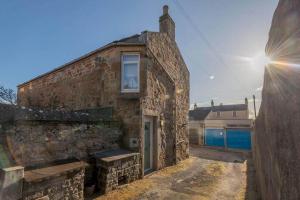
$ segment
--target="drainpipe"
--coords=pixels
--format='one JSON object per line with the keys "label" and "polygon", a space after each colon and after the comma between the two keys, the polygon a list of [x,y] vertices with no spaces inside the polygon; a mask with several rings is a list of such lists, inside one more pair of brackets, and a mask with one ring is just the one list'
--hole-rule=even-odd
{"label": "drainpipe", "polygon": [[253,95],[254,108],[255,118],[256,120],[257,115],[256,110],[256,106],[255,95]]}
{"label": "drainpipe", "polygon": [[223,135],[224,139],[224,145],[226,150],[228,150],[227,141],[227,127],[224,127],[224,131]]}
{"label": "drainpipe", "polygon": [[177,135],[177,129],[178,131],[177,126],[177,97],[176,99],[177,95],[177,87],[175,83],[174,84],[175,93],[174,100],[175,105],[174,103],[175,109],[174,108],[175,112],[174,115],[175,131],[175,142],[174,140],[175,144],[174,142],[175,148],[175,164],[179,163],[178,162],[177,155],[177,144],[178,146],[177,142],[178,144]]}

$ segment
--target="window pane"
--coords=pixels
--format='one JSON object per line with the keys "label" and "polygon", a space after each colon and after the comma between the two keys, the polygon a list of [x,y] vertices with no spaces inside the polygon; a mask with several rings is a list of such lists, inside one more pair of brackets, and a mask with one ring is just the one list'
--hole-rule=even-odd
{"label": "window pane", "polygon": [[135,64],[125,64],[123,65],[124,69],[123,80],[123,89],[138,89],[138,65],[134,63]]}
{"label": "window pane", "polygon": [[124,55],[123,57],[123,61],[125,62],[132,61],[130,62],[134,61],[138,61],[139,57],[138,55]]}

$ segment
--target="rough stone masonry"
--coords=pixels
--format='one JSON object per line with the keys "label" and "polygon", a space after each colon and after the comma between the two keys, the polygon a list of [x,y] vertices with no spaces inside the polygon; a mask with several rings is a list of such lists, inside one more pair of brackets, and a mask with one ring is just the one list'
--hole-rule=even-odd
{"label": "rough stone masonry", "polygon": [[[17,164],[25,167],[25,171],[35,169],[44,171],[50,170],[46,167],[60,171],[56,166],[59,161],[73,159],[87,161],[91,152],[114,149],[121,147],[136,154],[126,160],[116,161],[122,165],[108,170],[117,170],[118,174],[109,172],[114,178],[108,190],[117,187],[115,183],[128,182],[144,176],[145,147],[145,120],[151,117],[152,123],[151,152],[149,158],[151,170],[157,170],[174,164],[189,157],[188,129],[187,129],[189,105],[189,72],[175,40],[175,24],[168,12],[168,6],[164,6],[162,15],[159,20],[159,32],[153,32],[145,31],[139,34],[110,43],[83,56],[18,86],[18,108],[5,107],[0,105],[0,109],[6,110],[5,116],[0,116],[0,130],[4,155],[8,166]],[[41,192],[51,199],[59,198],[62,194],[69,194],[64,188],[74,191],[75,199],[82,199],[82,188],[79,182],[83,180],[82,171],[72,172],[70,176],[62,177],[55,188],[51,188],[51,184],[46,188],[26,194],[28,198],[34,199]],[[137,75],[139,91],[127,92],[122,91],[123,63],[122,57],[127,54],[139,55]],[[112,122],[118,122],[119,126],[115,129],[102,126],[99,122],[106,122],[106,118],[97,117],[98,111],[106,108],[111,108],[111,116],[107,121]],[[85,172],[86,177],[92,177],[91,172]],[[70,181],[74,183],[74,187],[68,187]],[[59,194],[57,198],[54,193]],[[34,185],[30,183],[26,186]],[[96,117],[92,117],[95,113]]]}
{"label": "rough stone masonry", "polygon": [[[18,86],[18,102],[20,106],[72,110],[108,107],[113,107],[113,119],[122,122],[122,147],[141,153],[141,169],[143,173],[144,147],[144,121],[146,116],[152,118],[154,123],[153,144],[153,169],[156,170],[172,165],[181,160],[186,159],[189,155],[188,128],[187,130],[189,103],[189,72],[175,40],[175,24],[168,12],[168,7],[164,5],[163,14],[160,18],[160,32],[146,32],[116,41],[87,54],[50,72]],[[128,53],[134,53],[139,55],[139,92],[122,92],[121,88],[122,82],[122,55]],[[136,141],[138,145],[131,145],[132,141]]]}
{"label": "rough stone masonry", "polygon": [[[98,171],[85,163],[90,161],[90,155],[94,152],[106,150],[113,150],[119,148],[122,133],[118,126],[114,126],[113,124],[105,125],[101,119],[101,110],[95,109],[78,112],[29,108],[0,104],[0,111],[6,111],[6,114],[0,118],[0,153],[1,166],[0,179],[0,198],[11,200],[20,198],[29,200],[44,199],[58,200],[63,199],[75,199],[82,200],[84,197],[84,183],[91,183],[96,184],[96,177],[90,176]],[[139,177],[140,173],[139,169],[134,176]],[[17,168],[11,166],[23,166]]]}
{"label": "rough stone masonry", "polygon": [[274,15],[268,42],[265,52],[269,55],[273,62],[266,67],[263,87],[261,108],[255,124],[254,151],[253,151],[259,188],[263,199],[270,200],[285,200],[300,199],[300,123],[300,74],[299,65],[294,65],[300,62],[300,0],[280,0]]}

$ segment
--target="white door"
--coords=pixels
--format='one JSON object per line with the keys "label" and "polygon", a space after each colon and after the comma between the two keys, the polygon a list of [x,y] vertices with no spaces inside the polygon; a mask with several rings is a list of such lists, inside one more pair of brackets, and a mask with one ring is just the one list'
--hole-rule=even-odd
{"label": "white door", "polygon": [[152,169],[153,165],[152,163],[153,161],[153,118],[151,117],[146,117],[145,115],[144,126],[144,172],[146,172]]}

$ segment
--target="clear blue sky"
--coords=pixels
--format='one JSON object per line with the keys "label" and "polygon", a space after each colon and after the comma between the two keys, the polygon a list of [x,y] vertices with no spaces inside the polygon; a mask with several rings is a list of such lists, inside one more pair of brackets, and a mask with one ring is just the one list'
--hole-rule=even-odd
{"label": "clear blue sky", "polygon": [[[84,54],[114,40],[147,30],[158,31],[158,19],[162,12],[162,6],[167,3],[170,7],[170,13],[176,24],[176,35],[177,41],[191,74],[191,103],[197,102],[201,105],[207,105],[213,97],[217,104],[221,102],[226,103],[237,103],[247,96],[260,95],[259,89],[262,85],[263,67],[258,61],[251,62],[240,57],[256,57],[264,52],[272,17],[278,0],[178,0],[188,15],[188,18],[173,0],[111,0],[107,1],[101,0],[25,0],[1,0],[0,13],[0,84],[15,89],[17,85],[36,76],[46,72]],[[200,35],[199,30],[214,48],[209,48]]]}

